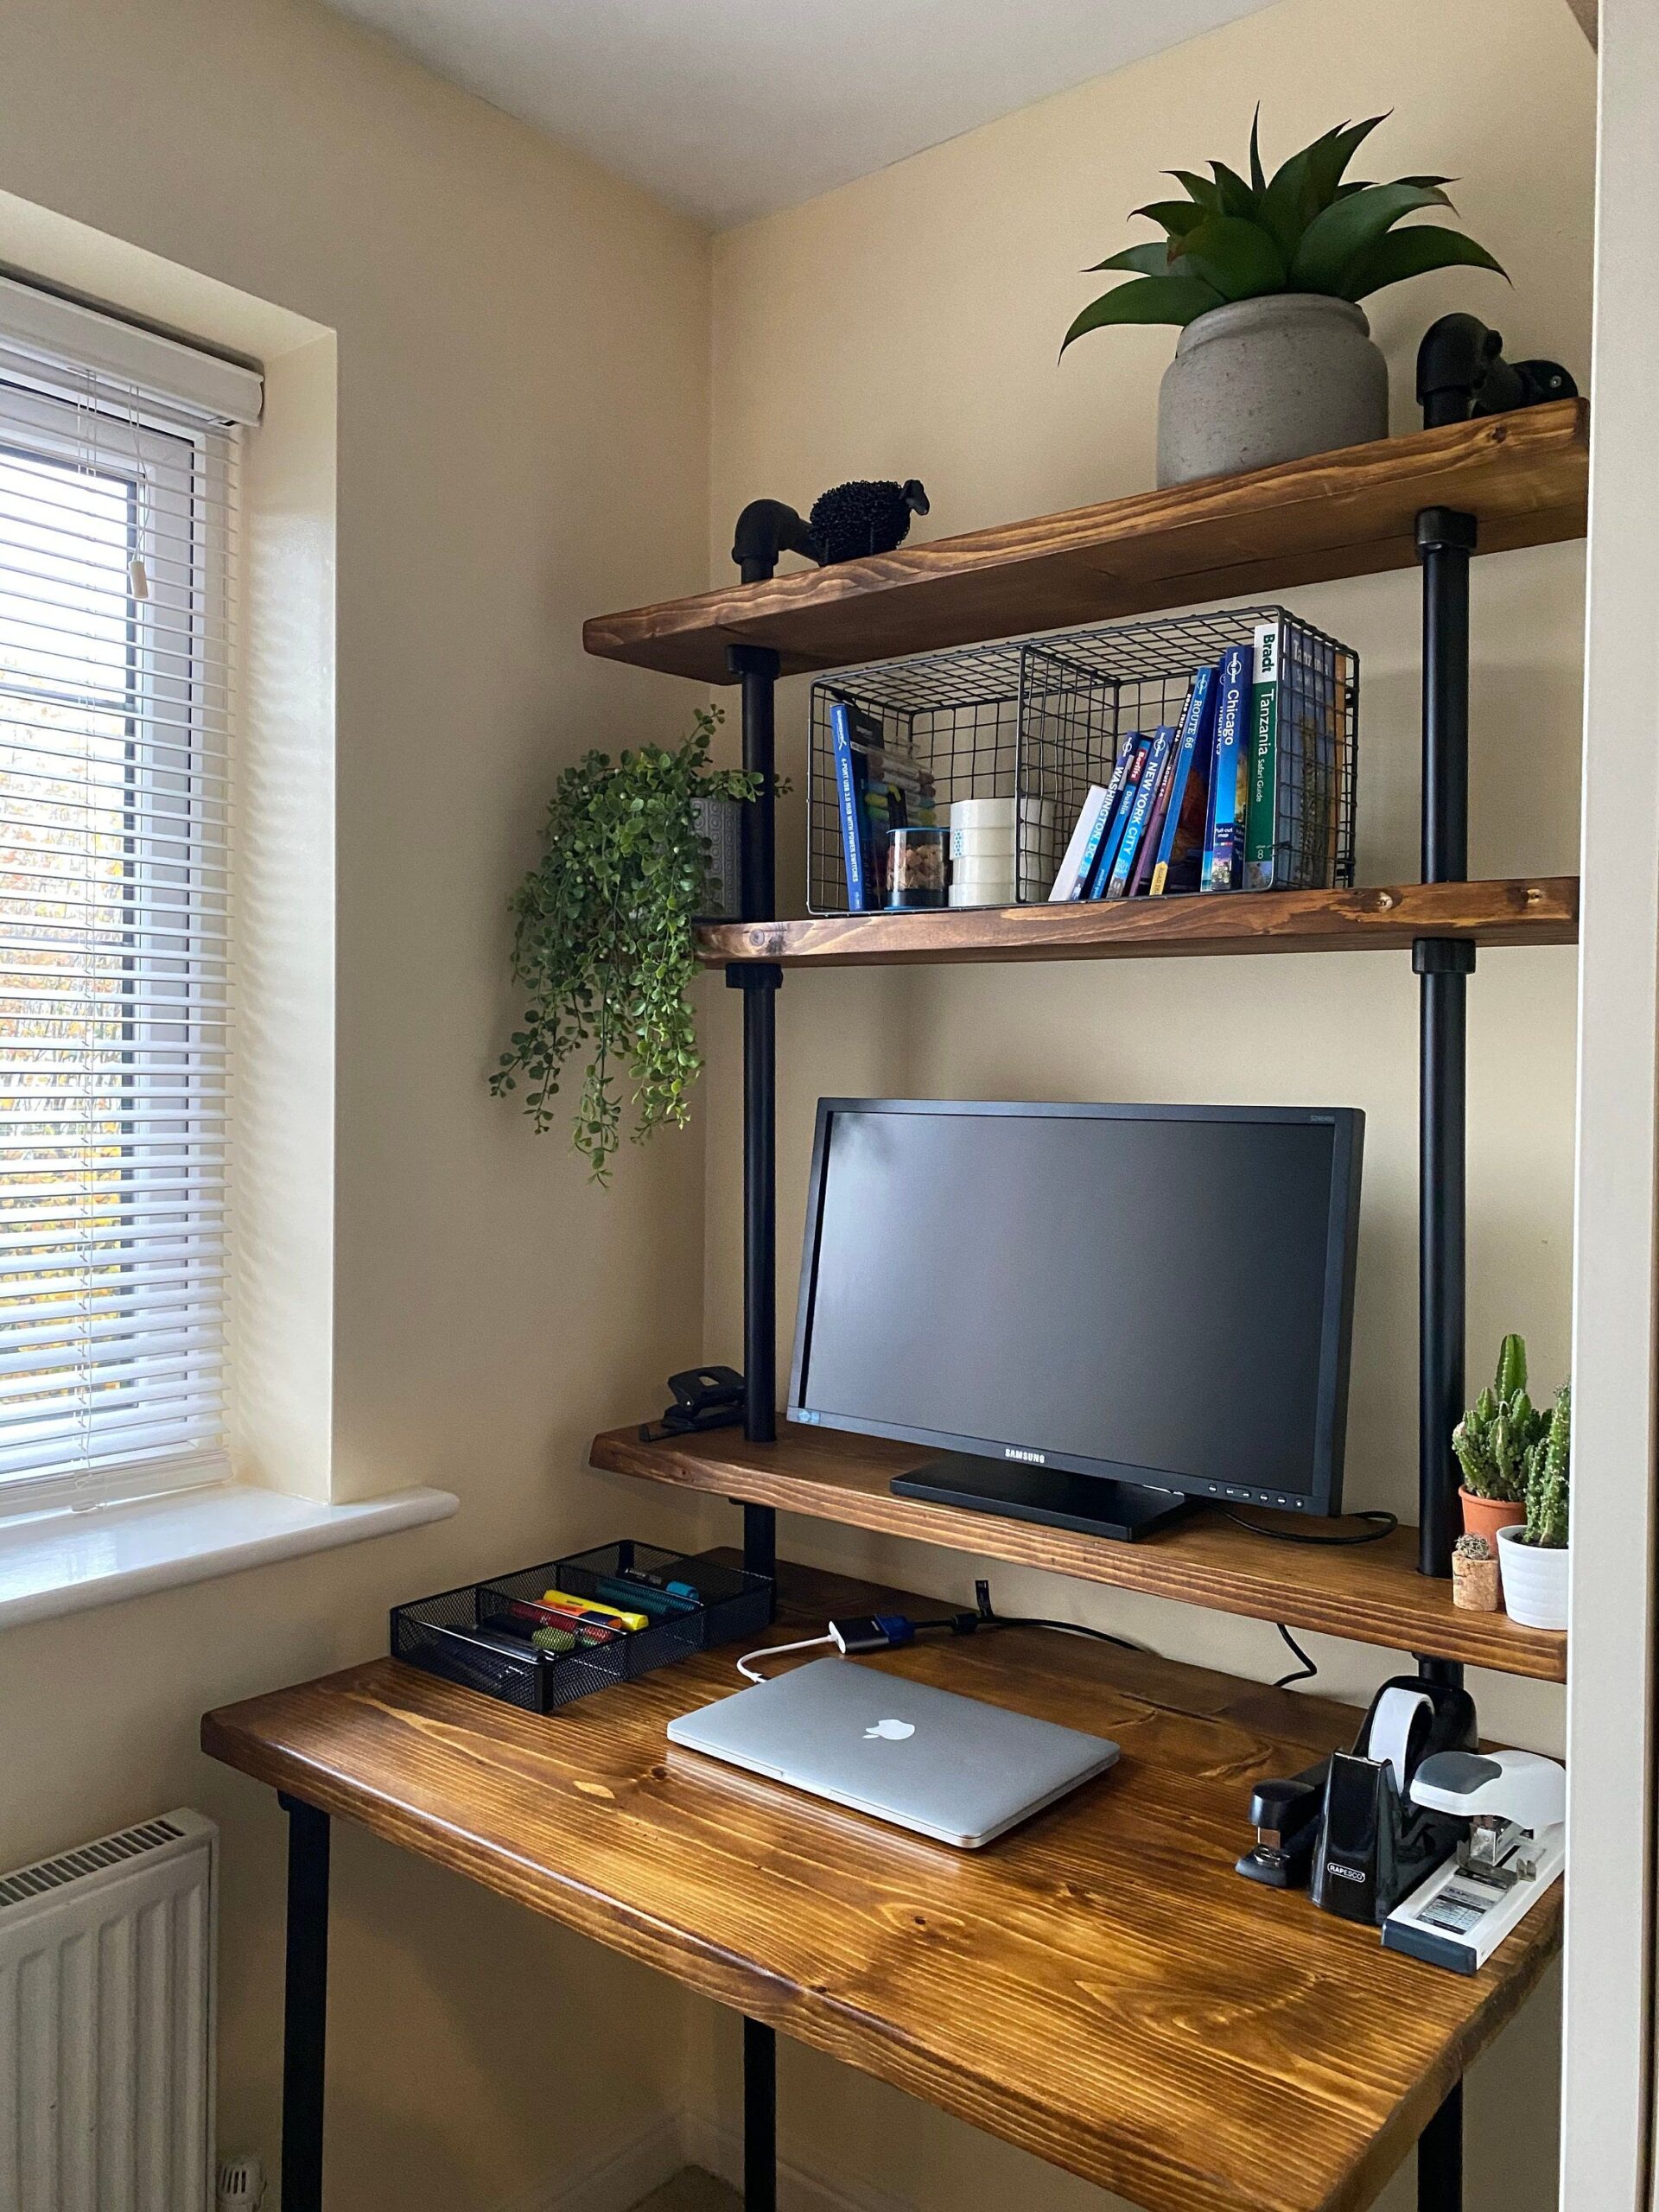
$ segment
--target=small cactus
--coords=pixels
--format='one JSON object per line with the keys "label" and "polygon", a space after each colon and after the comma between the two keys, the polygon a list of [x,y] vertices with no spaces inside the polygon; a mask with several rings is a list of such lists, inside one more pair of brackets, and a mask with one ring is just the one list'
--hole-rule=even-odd
{"label": "small cactus", "polygon": [[1528,1379],[1528,1362],[1524,1338],[1516,1332],[1505,1335],[1501,1346],[1497,1371],[1496,1390],[1499,1399],[1512,1399],[1525,1392]]}
{"label": "small cactus", "polygon": [[1483,1391],[1453,1432],[1452,1445],[1467,1489],[1475,1496],[1508,1503],[1522,1503],[1528,1494],[1529,1458],[1545,1438],[1548,1426],[1527,1394],[1528,1367],[1525,1341],[1519,1334],[1509,1334],[1503,1340],[1493,1383]]}
{"label": "small cactus", "polygon": [[1492,1546],[1485,1536],[1471,1533],[1459,1536],[1453,1546],[1455,1557],[1472,1561],[1484,1562],[1491,1560],[1494,1556]]}
{"label": "small cactus", "polygon": [[1570,1504],[1571,1385],[1564,1385],[1556,1395],[1547,1429],[1529,1452],[1525,1502],[1527,1515],[1524,1541],[1530,1545],[1554,1550],[1567,1547]]}

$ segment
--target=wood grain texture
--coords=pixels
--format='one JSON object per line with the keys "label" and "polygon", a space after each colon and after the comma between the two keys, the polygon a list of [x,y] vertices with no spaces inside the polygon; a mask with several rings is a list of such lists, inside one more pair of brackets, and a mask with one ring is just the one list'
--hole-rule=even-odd
{"label": "wood grain texture", "polygon": [[[892,1670],[1115,1738],[1124,1754],[1116,1770],[979,1854],[931,1844],[667,1746],[666,1720],[736,1688],[730,1654],[712,1654],[536,1719],[385,1659],[207,1714],[201,1730],[208,1754],[454,1870],[1155,2212],[1353,2212],[1372,2202],[1448,2088],[1521,2003],[1559,1942],[1559,1903],[1541,1907],[1479,1975],[1467,1980],[1383,1952],[1376,1936],[1236,1877],[1248,1785],[1351,1740],[1357,1717],[1344,1708],[1147,1656],[1020,1630],[887,1656]],[[775,1642],[831,1612],[918,1604],[901,1594],[790,1568]]]}
{"label": "wood grain texture", "polygon": [[[1452,1605],[1450,1583],[1416,1573],[1416,1530],[1402,1527],[1383,1541],[1347,1549],[1275,1543],[1208,1510],[1131,1544],[892,1494],[891,1478],[930,1457],[924,1448],[791,1424],[780,1418],[774,1444],[749,1444],[736,1429],[644,1445],[632,1427],[597,1436],[590,1455],[594,1466],[1064,1573],[1222,1611],[1278,1622],[1397,1651],[1453,1659],[1520,1676],[1564,1682],[1567,1662],[1566,1635],[1521,1627],[1503,1615],[1460,1611]],[[1306,1527],[1293,1516],[1248,1509],[1265,1526]]]}
{"label": "wood grain texture", "polygon": [[804,967],[984,963],[1407,949],[1421,936],[1455,938],[1488,946],[1570,944],[1577,941],[1580,887],[1576,876],[1485,881],[1037,905],[997,909],[863,914],[764,922],[705,924],[696,931],[698,957],[710,967],[763,960]]}
{"label": "wood grain texture", "polygon": [[1478,517],[1482,550],[1500,550],[1583,536],[1587,503],[1587,404],[1562,400],[1498,417],[1422,431],[1232,477],[1216,478],[921,544],[866,559],[589,620],[583,632],[587,651],[718,685],[732,681],[726,651],[734,643],[772,646],[787,673],[827,668],[1377,572],[1414,563],[1414,517],[1427,505],[1451,505]]}

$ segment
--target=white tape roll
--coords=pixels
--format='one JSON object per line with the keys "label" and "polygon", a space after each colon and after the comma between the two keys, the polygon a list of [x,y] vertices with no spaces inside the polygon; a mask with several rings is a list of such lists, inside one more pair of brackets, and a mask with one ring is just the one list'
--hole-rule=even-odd
{"label": "white tape roll", "polygon": [[1015,830],[1012,823],[1004,827],[978,828],[951,824],[949,832],[949,845],[951,859],[994,858],[1011,860],[1015,849]]}
{"label": "white tape roll", "polygon": [[951,880],[963,882],[1012,884],[1015,880],[1016,870],[1014,855],[1007,855],[954,859],[951,867]]}
{"label": "white tape roll", "polygon": [[1020,820],[1028,827],[1052,827],[1056,808],[1053,800],[1028,796],[1016,801],[1013,795],[965,798],[950,802],[946,810],[950,827],[982,830],[997,828],[1012,830],[1015,823],[1017,802]]}
{"label": "white tape roll", "polygon": [[1432,1701],[1424,1693],[1392,1685],[1382,1693],[1371,1724],[1365,1755],[1376,1763],[1391,1764],[1402,1800],[1407,1792],[1407,1759],[1411,1730],[1419,1711],[1432,1714]]}
{"label": "white tape roll", "polygon": [[1010,880],[1001,887],[951,884],[949,894],[950,906],[954,908],[996,908],[1012,906],[1017,903],[1013,884]]}

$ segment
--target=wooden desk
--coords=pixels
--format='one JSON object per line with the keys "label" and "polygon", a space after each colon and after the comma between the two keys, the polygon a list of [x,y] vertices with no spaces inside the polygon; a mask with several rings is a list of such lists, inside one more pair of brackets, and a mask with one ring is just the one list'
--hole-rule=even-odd
{"label": "wooden desk", "polygon": [[[1014,1630],[915,1647],[871,1663],[1116,1738],[1124,1754],[1115,1770],[978,1854],[961,1854],[668,1747],[665,1721],[737,1687],[730,1651],[711,1654],[537,1719],[385,1659],[207,1714],[203,1749],[311,1808],[308,1855],[290,1864],[289,2035],[283,2146],[320,2159],[321,2018],[327,1814],[343,1816],[671,1974],[698,1992],[904,2088],[1154,2212],[1344,2212],[1370,2204],[1471,2060],[1522,2003],[1559,1942],[1559,1897],[1537,1910],[1483,1974],[1466,1980],[1382,1951],[1377,1936],[1236,1878],[1248,1781],[1297,1768],[1351,1738],[1357,1716],[1346,1707],[1074,1638]],[[935,1604],[788,1567],[774,1642],[878,1602],[931,1612]]]}

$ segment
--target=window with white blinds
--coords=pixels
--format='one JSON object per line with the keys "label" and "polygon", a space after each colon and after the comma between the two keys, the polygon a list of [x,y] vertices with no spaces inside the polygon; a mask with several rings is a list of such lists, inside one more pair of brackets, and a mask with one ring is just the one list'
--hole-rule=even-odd
{"label": "window with white blinds", "polygon": [[156,1492],[224,1476],[228,903],[227,785],[235,431],[188,406],[8,334],[0,298],[0,1513]]}

